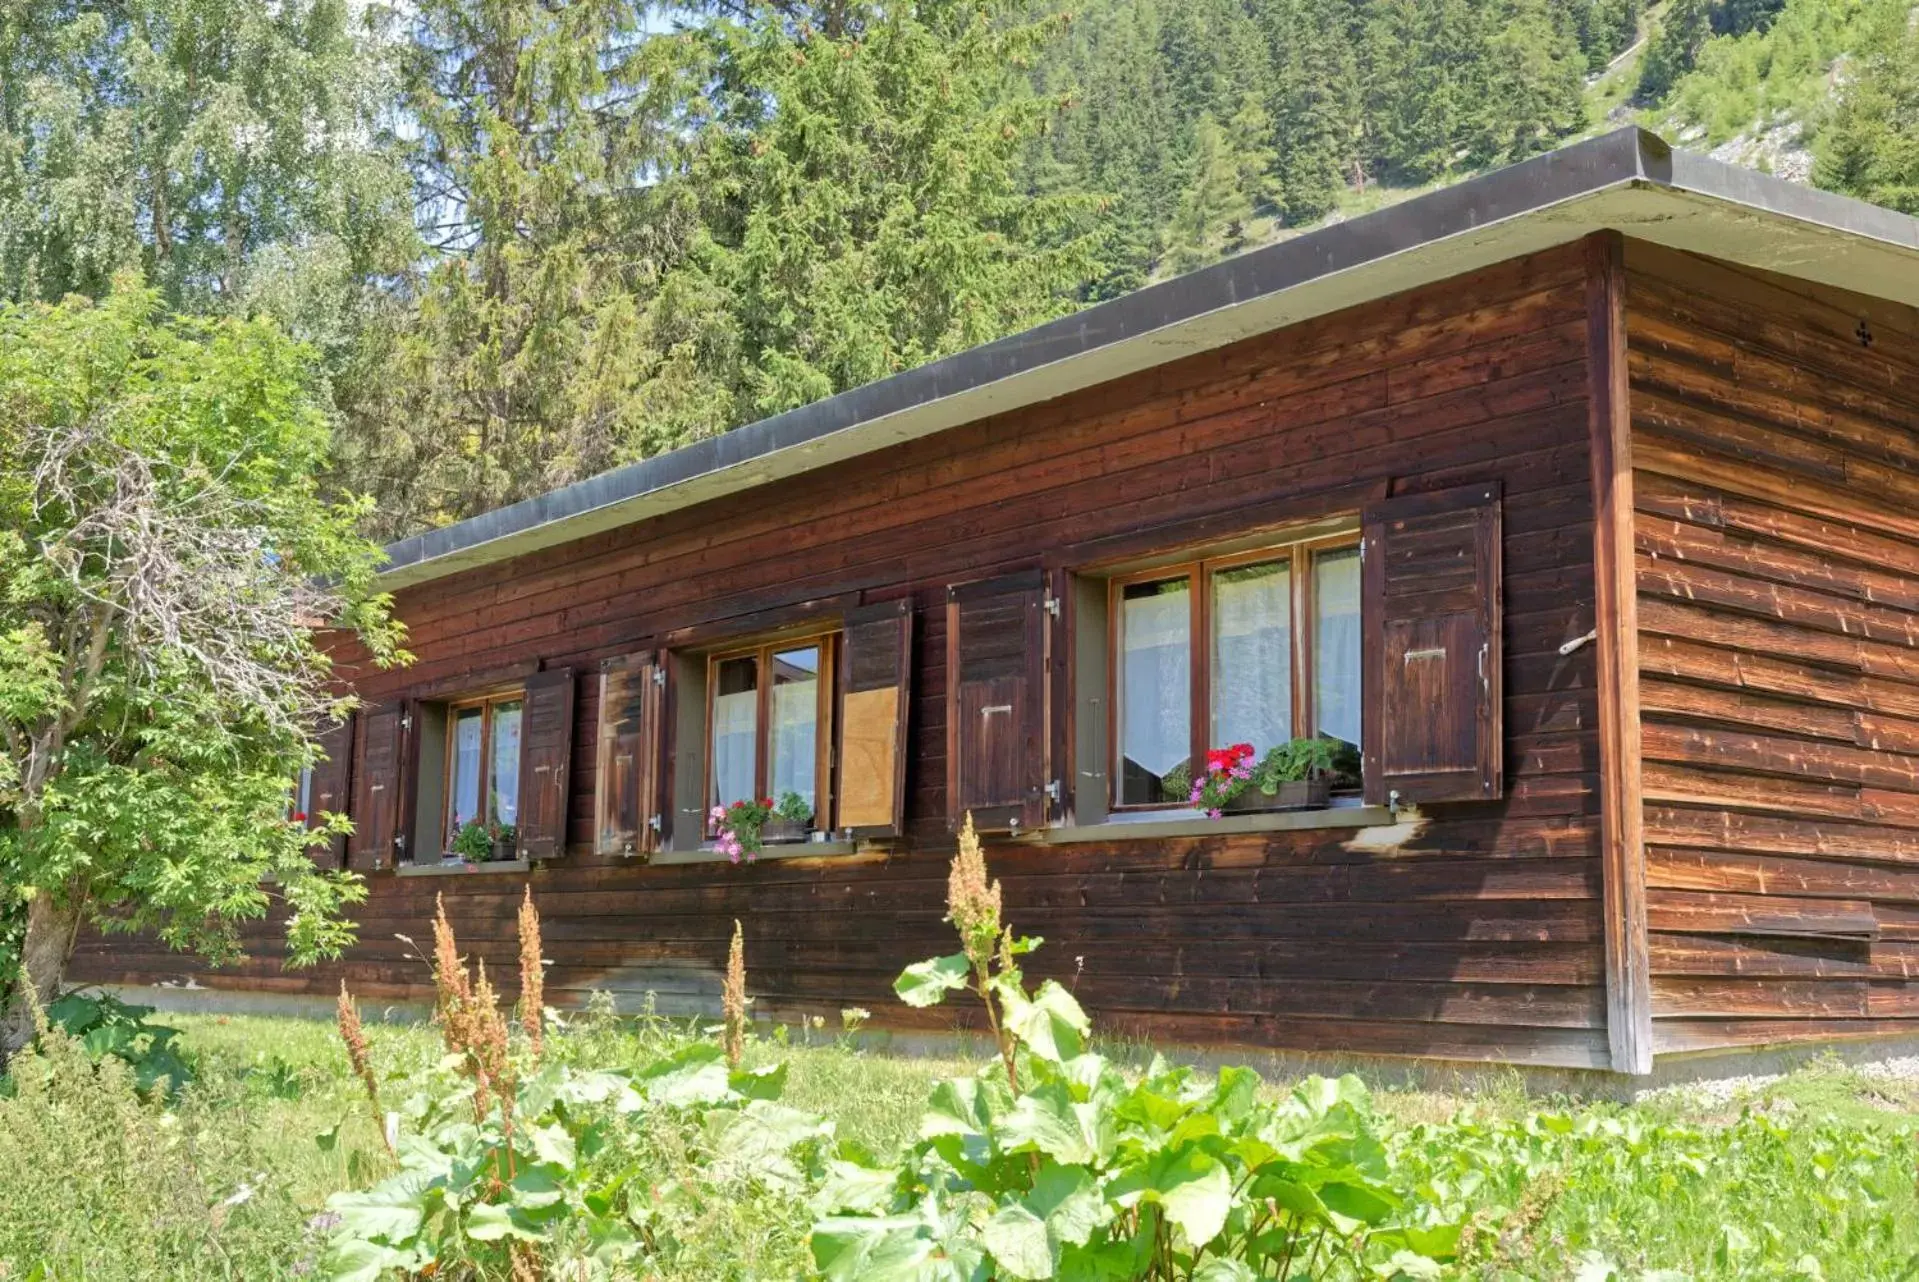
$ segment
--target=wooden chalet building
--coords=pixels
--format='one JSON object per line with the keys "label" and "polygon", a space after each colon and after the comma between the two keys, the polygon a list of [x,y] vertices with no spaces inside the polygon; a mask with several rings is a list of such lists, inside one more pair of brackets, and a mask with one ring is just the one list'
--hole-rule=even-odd
{"label": "wooden chalet building", "polygon": [[[1260,250],[894,378],[393,546],[387,577],[418,662],[386,673],[339,653],[365,702],[310,783],[309,810],[346,808],[357,832],[334,856],[369,880],[357,947],[340,965],[286,972],[273,924],[252,932],[252,960],[219,972],[125,937],[83,942],[75,972],[87,981],[328,996],[343,978],[373,1003],[423,998],[427,973],[394,934],[420,936],[440,894],[466,944],[511,975],[514,909],[530,883],[545,915],[550,999],[575,1003],[595,989],[671,1011],[714,1006],[729,933],[741,921],[758,1014],[783,1020],[865,1006],[883,1028],[944,1028],[953,1011],[910,1012],[890,992],[903,965],[953,946],[941,913],[955,823],[974,813],[1017,929],[1047,938],[1032,970],[1066,979],[1104,1027],[1178,1043],[1650,1071],[1656,1056],[1919,1031],[1919,310],[1919,222],[1683,153],[1631,129]],[[1354,744],[1362,764],[1308,806],[1204,816],[1187,806],[1192,764],[1211,748],[1318,736]],[[737,866],[713,848],[712,804],[793,794],[811,818],[769,827],[765,854]],[[505,824],[490,864],[449,866],[442,854],[471,819]]]}

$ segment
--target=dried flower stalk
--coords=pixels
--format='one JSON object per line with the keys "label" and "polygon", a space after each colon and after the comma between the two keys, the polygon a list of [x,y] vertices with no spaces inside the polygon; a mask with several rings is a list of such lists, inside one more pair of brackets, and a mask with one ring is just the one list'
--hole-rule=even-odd
{"label": "dried flower stalk", "polygon": [[1002,889],[997,881],[989,883],[987,869],[970,811],[959,836],[958,850],[949,871],[947,920],[954,924],[962,942],[963,950],[977,971],[984,971],[991,962],[1001,934]]}
{"label": "dried flower stalk", "polygon": [[433,925],[435,947],[434,951],[433,974],[436,992],[436,1016],[441,1025],[443,1041],[449,1053],[462,1053],[468,1041],[465,1024],[473,1002],[473,994],[467,970],[458,950],[454,933],[445,913],[443,896],[436,896],[436,913]]}
{"label": "dried flower stalk", "polygon": [[337,1020],[340,1034],[347,1051],[352,1071],[363,1085],[372,1109],[376,1126],[390,1155],[395,1151],[387,1131],[376,1078],[370,1063],[370,1050],[358,1010],[342,980],[337,1006]]}
{"label": "dried flower stalk", "polygon": [[538,1062],[543,1052],[543,948],[540,919],[528,885],[519,911],[518,924],[520,947],[520,983],[519,1020],[528,1040],[534,1062]]}
{"label": "dried flower stalk", "polygon": [[999,1048],[1011,1089],[1018,1095],[1020,1088],[1017,1069],[1015,1040],[1000,1018],[994,971],[996,962],[1001,975],[1017,976],[1012,930],[1002,927],[1002,885],[989,879],[985,860],[970,811],[958,838],[958,848],[949,871],[947,920],[955,925],[964,953],[973,968],[974,989],[984,1005],[988,1025]]}
{"label": "dried flower stalk", "polygon": [[736,918],[728,959],[722,993],[724,1025],[724,1046],[727,1063],[734,1068],[740,1067],[744,1053],[747,1005],[743,937],[740,924]]}

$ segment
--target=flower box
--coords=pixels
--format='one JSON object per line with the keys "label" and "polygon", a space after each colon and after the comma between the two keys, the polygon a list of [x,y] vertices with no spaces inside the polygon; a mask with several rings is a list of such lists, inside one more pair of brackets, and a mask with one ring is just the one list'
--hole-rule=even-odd
{"label": "flower box", "polygon": [[1237,813],[1325,808],[1330,805],[1332,784],[1330,778],[1322,778],[1280,782],[1277,793],[1266,793],[1253,786],[1247,788],[1222,809],[1229,813]]}
{"label": "flower box", "polygon": [[811,827],[808,823],[786,819],[776,815],[765,822],[761,830],[762,841],[770,844],[800,842],[806,841]]}

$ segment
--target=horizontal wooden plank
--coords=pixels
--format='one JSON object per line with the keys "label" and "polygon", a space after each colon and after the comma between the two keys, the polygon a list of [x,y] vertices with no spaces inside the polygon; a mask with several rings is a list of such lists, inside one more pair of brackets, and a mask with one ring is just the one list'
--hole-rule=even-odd
{"label": "horizontal wooden plank", "polygon": [[1641,697],[1642,715],[1650,720],[1716,723],[1723,726],[1776,730],[1851,745],[1857,743],[1863,734],[1857,714],[1850,710],[1776,697],[1650,677],[1642,664]]}
{"label": "horizontal wooden plank", "polygon": [[1919,944],[1903,941],[1824,939],[1690,934],[1654,931],[1649,935],[1649,955],[1654,975],[1735,978],[1859,978],[1919,979]]}
{"label": "horizontal wooden plank", "polygon": [[1732,1018],[1778,1018],[1837,1019],[1866,1017],[1869,1013],[1866,981],[1846,979],[1814,980],[1747,978],[1731,980],[1653,976],[1652,988],[1654,1018],[1701,1016]]}
{"label": "horizontal wooden plank", "polygon": [[1873,904],[1863,899],[1820,899],[1771,894],[1727,894],[1653,888],[1647,894],[1649,929],[1656,931],[1689,933],[1873,939],[1880,931]]}
{"label": "horizontal wooden plank", "polygon": [[1733,729],[1675,725],[1652,720],[1644,727],[1642,747],[1647,759],[1740,772],[1743,776],[1766,775],[1788,780],[1805,780],[1906,792],[1919,791],[1919,756]]}
{"label": "horizontal wooden plank", "polygon": [[1919,1020],[1905,1021],[1882,1019],[1718,1019],[1674,1018],[1655,1020],[1654,1035],[1657,1054],[1682,1054],[1691,1052],[1888,1037],[1908,1038],[1919,1034]]}
{"label": "horizontal wooden plank", "polygon": [[1919,870],[1891,865],[1868,864],[1829,859],[1811,859],[1651,846],[1646,855],[1648,885],[1673,889],[1783,895],[1919,903]]}
{"label": "horizontal wooden plank", "polygon": [[1919,862],[1919,835],[1907,830],[1876,825],[1826,821],[1817,818],[1743,813],[1705,807],[1652,805],[1647,808],[1645,824],[1648,843],[1739,852],[1764,852],[1898,863]]}

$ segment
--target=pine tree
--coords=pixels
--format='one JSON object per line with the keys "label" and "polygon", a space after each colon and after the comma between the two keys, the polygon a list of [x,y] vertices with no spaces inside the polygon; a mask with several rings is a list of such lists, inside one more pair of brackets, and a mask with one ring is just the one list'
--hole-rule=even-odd
{"label": "pine tree", "polygon": [[1062,104],[1031,93],[1024,73],[1060,32],[1059,23],[1020,23],[1001,5],[962,0],[927,0],[913,7],[848,0],[836,5],[832,27],[784,5],[758,4],[700,29],[700,78],[712,87],[681,186],[699,210],[701,225],[693,250],[665,287],[707,301],[736,344],[701,369],[712,386],[726,389],[725,411],[733,423],[782,411],[1038,323],[1072,307],[1095,265],[1084,227],[1095,203],[1086,196],[1035,198],[1017,184],[1017,166],[1032,136],[1055,118]]}
{"label": "pine tree", "polygon": [[1226,132],[1208,115],[1201,118],[1196,128],[1193,173],[1169,229],[1167,267],[1176,275],[1204,265],[1218,257],[1220,243],[1229,240],[1232,228],[1250,216],[1252,205],[1241,185],[1241,170]]}
{"label": "pine tree", "polygon": [[614,462],[643,416],[638,389],[659,348],[646,323],[658,261],[681,253],[684,234],[655,182],[669,162],[668,123],[679,93],[683,39],[645,34],[642,11],[628,0],[584,0],[557,8],[537,0],[420,0],[389,15],[388,37],[406,51],[403,82],[421,224],[431,257],[413,284],[418,303],[377,355],[382,370],[357,388],[343,448],[347,476],[379,487],[390,531],[468,515],[595,472]]}
{"label": "pine tree", "polygon": [[1881,205],[1919,216],[1919,32],[1909,20],[1904,3],[1881,5],[1873,15],[1831,118],[1819,135],[1814,179],[1819,186],[1846,192]]}

